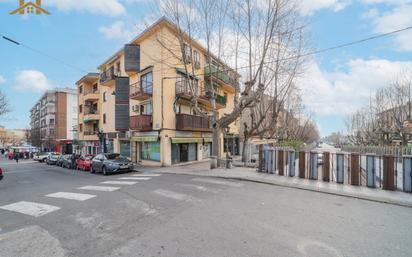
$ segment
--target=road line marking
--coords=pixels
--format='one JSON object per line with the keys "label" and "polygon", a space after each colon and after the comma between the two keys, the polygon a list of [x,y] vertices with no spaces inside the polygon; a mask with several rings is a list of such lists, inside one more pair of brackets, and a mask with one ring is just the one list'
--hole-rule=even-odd
{"label": "road line marking", "polygon": [[101,184],[106,184],[121,185],[133,185],[138,183],[139,182],[125,181],[104,181],[106,182],[101,182]]}
{"label": "road line marking", "polygon": [[167,190],[159,189],[156,190],[152,192],[162,196],[176,200],[183,201],[191,202],[196,201],[200,201],[200,200],[194,197],[181,193],[179,193]]}
{"label": "road line marking", "polygon": [[118,179],[122,180],[149,180],[152,178],[150,177],[122,177]]}
{"label": "road line marking", "polygon": [[199,191],[206,192],[218,193],[219,190],[213,189],[208,188],[200,185],[192,184],[177,183],[176,185],[181,186],[188,188],[195,189]]}
{"label": "road line marking", "polygon": [[96,195],[86,194],[79,193],[65,192],[58,192],[46,195],[45,195],[46,197],[59,198],[67,199],[72,200],[83,201],[96,197]]}
{"label": "road line marking", "polygon": [[134,177],[155,177],[163,175],[161,174],[154,174],[145,173],[141,174],[137,174],[131,175]]}
{"label": "road line marking", "polygon": [[79,187],[78,189],[84,190],[99,191],[112,192],[120,189],[120,187],[101,186],[85,186],[83,187]]}
{"label": "road line marking", "polygon": [[0,206],[0,209],[16,212],[36,217],[39,217],[46,214],[59,210],[61,208],[56,206],[38,203],[33,202],[21,201],[19,202],[13,203],[8,205]]}
{"label": "road line marking", "polygon": [[215,184],[220,185],[225,185],[235,187],[240,187],[244,185],[242,183],[238,183],[226,181],[216,180],[217,179],[201,178],[194,178],[193,181],[200,182]]}

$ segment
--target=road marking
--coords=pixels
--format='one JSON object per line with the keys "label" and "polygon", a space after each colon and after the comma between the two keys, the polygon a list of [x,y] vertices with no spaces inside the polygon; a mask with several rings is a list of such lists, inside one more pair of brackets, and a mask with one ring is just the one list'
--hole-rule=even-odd
{"label": "road marking", "polygon": [[212,189],[202,186],[194,184],[189,184],[180,183],[176,184],[176,185],[185,187],[198,190],[198,191],[209,192],[218,193],[219,190]]}
{"label": "road marking", "polygon": [[223,185],[235,187],[240,187],[244,185],[240,183],[231,182],[227,181],[223,181],[214,179],[204,178],[194,178],[193,181],[200,182],[215,184],[219,185]]}
{"label": "road marking", "polygon": [[99,191],[112,192],[117,190],[121,188],[119,187],[102,186],[83,186],[85,187],[80,187],[77,189],[86,190]]}
{"label": "road marking", "polygon": [[15,203],[3,206],[0,206],[0,209],[7,210],[24,214],[36,217],[39,217],[46,214],[59,210],[61,208],[56,206],[38,203],[33,202],[21,201]]}
{"label": "road marking", "polygon": [[133,185],[138,183],[139,182],[125,181],[104,181],[106,182],[101,182],[101,184],[106,184],[121,185]]}
{"label": "road marking", "polygon": [[137,174],[131,175],[134,177],[155,177],[163,175],[161,174],[156,174],[145,173],[141,174]]}
{"label": "road marking", "polygon": [[67,199],[72,200],[83,201],[96,197],[96,195],[86,194],[79,193],[63,192],[58,192],[46,195],[45,195],[46,197],[59,198]]}
{"label": "road marking", "polygon": [[195,201],[199,201],[201,200],[197,199],[194,197],[181,193],[179,193],[167,190],[159,189],[156,190],[152,192],[162,196],[176,200],[183,201],[191,202]]}
{"label": "road marking", "polygon": [[152,178],[150,177],[122,177],[118,179],[125,180],[149,180]]}

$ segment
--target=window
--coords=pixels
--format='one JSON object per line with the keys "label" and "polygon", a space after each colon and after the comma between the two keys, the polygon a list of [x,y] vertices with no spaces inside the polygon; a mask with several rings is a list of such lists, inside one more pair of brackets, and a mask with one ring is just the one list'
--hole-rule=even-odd
{"label": "window", "polygon": [[105,92],[107,91],[103,92],[103,102],[106,102],[107,100],[107,92]]}
{"label": "window", "polygon": [[80,124],[79,127],[79,131],[82,132],[83,130],[83,124]]}
{"label": "window", "polygon": [[114,70],[115,74],[116,75],[120,75],[120,62],[117,62],[115,66],[115,72]]}
{"label": "window", "polygon": [[83,93],[83,86],[79,86],[79,93]]}
{"label": "window", "polygon": [[106,124],[106,114],[104,112],[103,117],[103,124]]}
{"label": "window", "polygon": [[150,102],[140,105],[140,114],[143,115],[151,115],[152,113],[152,106],[151,102]]}
{"label": "window", "polygon": [[196,69],[200,69],[200,56],[198,52],[197,51],[193,51],[194,53],[194,57],[195,67]]}
{"label": "window", "polygon": [[79,113],[82,113],[82,105],[79,105]]}
{"label": "window", "polygon": [[191,49],[189,45],[185,44],[183,46],[184,53],[183,57],[184,55],[184,62],[189,63],[191,62],[191,57],[192,59],[191,53]]}
{"label": "window", "polygon": [[153,83],[153,76],[152,72],[149,72],[142,75],[141,74],[140,82],[142,87],[144,91],[144,92],[148,93],[152,93]]}
{"label": "window", "polygon": [[93,93],[96,93],[98,88],[98,87],[97,83],[93,85]]}

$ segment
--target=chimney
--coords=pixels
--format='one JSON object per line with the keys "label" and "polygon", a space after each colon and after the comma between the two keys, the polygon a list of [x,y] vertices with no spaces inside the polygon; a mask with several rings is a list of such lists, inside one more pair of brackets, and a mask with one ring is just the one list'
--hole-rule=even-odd
{"label": "chimney", "polygon": [[[41,7],[41,0],[36,0],[36,5],[39,7]],[[36,8],[36,14],[40,14],[40,9]]]}
{"label": "chimney", "polygon": [[[25,0],[20,0],[19,3],[19,7],[21,7],[25,4]],[[24,8],[19,11],[20,14],[24,14],[25,13],[25,9]]]}

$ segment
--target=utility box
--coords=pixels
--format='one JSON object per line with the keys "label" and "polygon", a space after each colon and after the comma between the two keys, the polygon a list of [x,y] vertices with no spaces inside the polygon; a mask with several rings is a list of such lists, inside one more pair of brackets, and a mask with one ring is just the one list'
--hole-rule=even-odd
{"label": "utility box", "polygon": [[309,179],[317,180],[318,178],[318,153],[316,152],[310,152],[310,164],[309,175]]}
{"label": "utility box", "polygon": [[359,154],[357,153],[352,153],[350,156],[350,184],[353,185],[360,185],[360,171],[359,158]]}
{"label": "utility box", "polygon": [[412,193],[412,156],[404,156],[403,159],[403,188],[404,192]]}
{"label": "utility box", "polygon": [[343,184],[344,182],[344,154],[342,153],[337,153],[336,156],[336,182],[339,183]]}
{"label": "utility box", "polygon": [[275,171],[275,153],[274,149],[267,149],[263,151],[265,152],[264,153],[265,163],[264,169],[266,173],[272,173],[272,175]]}
{"label": "utility box", "polygon": [[322,176],[322,180],[328,182],[330,181],[330,154],[329,152],[325,152],[323,153]]}
{"label": "utility box", "polygon": [[374,154],[366,154],[366,166],[367,182],[367,186],[370,187],[376,187],[376,155]]}
{"label": "utility box", "polygon": [[394,156],[389,155],[385,155],[384,157],[383,155],[383,179],[382,188],[385,190],[395,190],[395,169],[394,164],[395,166],[394,160],[395,160]]}
{"label": "utility box", "polygon": [[284,171],[285,165],[284,160],[285,160],[284,156],[284,152],[283,150],[279,150],[278,153],[278,174],[282,176],[284,175]]}
{"label": "utility box", "polygon": [[306,153],[304,151],[300,151],[299,154],[299,178],[305,178],[306,168]]}
{"label": "utility box", "polygon": [[288,153],[288,172],[290,177],[294,177],[295,175],[295,151],[293,150],[289,150]]}

